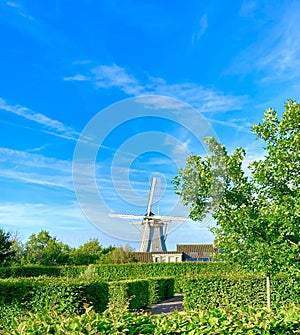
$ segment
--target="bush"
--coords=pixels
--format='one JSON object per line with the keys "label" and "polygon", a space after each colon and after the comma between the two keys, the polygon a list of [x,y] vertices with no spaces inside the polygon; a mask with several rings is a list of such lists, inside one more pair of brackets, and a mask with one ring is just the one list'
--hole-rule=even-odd
{"label": "bush", "polygon": [[175,281],[173,277],[167,277],[165,278],[152,278],[148,279],[149,285],[149,305],[151,305],[173,297],[174,295],[174,283]]}
{"label": "bush", "polygon": [[53,278],[42,277],[38,278],[14,279],[0,280],[0,306],[16,306],[25,310],[34,310],[32,311],[55,308],[60,311],[67,311],[75,313],[83,313],[85,304],[92,305],[96,312],[100,312],[104,311],[108,304],[108,284],[100,281],[81,281],[64,278]]}
{"label": "bush", "polygon": [[20,266],[4,267],[0,267],[0,278],[4,279],[7,278],[32,277],[46,276],[53,277],[76,277],[86,270],[86,266],[40,266]]}
{"label": "bush", "polygon": [[62,314],[55,311],[47,312],[43,312],[35,314],[31,313],[20,318],[18,317],[14,319],[10,326],[5,327],[0,334],[7,335],[47,334],[66,335],[64,334],[80,335],[84,334],[95,335],[108,335],[125,334],[123,335],[153,334],[157,335],[180,334],[208,335],[215,334],[245,334],[258,335],[263,334],[290,335],[299,333],[300,309],[295,307],[287,309],[282,309],[274,313],[265,309],[259,310],[247,309],[249,310],[232,310],[229,312],[219,308],[213,310],[200,312],[194,311],[156,315],[152,315],[145,313],[138,314],[125,312],[123,313],[116,313],[110,310],[101,315],[88,308],[83,315],[71,315],[66,313]]}
{"label": "bush", "polygon": [[0,280],[0,307],[17,308],[21,310],[36,311],[55,309],[64,312],[66,311],[78,314],[82,313],[85,309],[85,305],[91,305],[96,312],[102,312],[106,309],[108,305],[124,308],[127,306],[131,309],[139,309],[148,306],[153,303],[168,298],[173,294],[174,280],[171,278],[156,278],[140,280],[130,280],[107,283],[93,278],[83,278],[77,279],[40,277],[38,278],[24,278]]}
{"label": "bush", "polygon": [[111,282],[109,284],[109,307],[122,307],[128,305],[129,309],[140,309],[145,307],[149,305],[149,284],[148,280],[135,280],[129,281],[125,281]]}
{"label": "bush", "polygon": [[[187,274],[194,275],[202,273],[226,273],[229,271],[234,271],[235,267],[230,266],[225,263],[219,263],[215,262],[207,263],[195,262],[191,263],[187,262],[181,263],[152,263],[110,264],[94,265],[98,275],[102,278],[113,281],[121,279],[144,277],[179,276],[184,276]],[[24,266],[0,267],[0,278],[4,279],[11,277],[35,277],[44,275],[58,277],[77,277],[86,270],[87,266],[77,266],[73,265],[71,266]]]}
{"label": "bush", "polygon": [[[189,310],[196,309],[209,309],[218,307],[229,308],[227,307],[241,308],[244,306],[250,306],[258,308],[266,305],[266,287],[265,278],[260,275],[237,275],[219,276],[199,276],[195,278],[188,278],[182,283],[184,299],[184,307]],[[281,275],[273,278],[271,284],[271,301],[274,306],[279,306],[293,303],[300,304],[300,297],[299,293],[300,283],[300,277],[290,277]]]}
{"label": "bush", "polygon": [[174,293],[174,278],[154,278],[139,280],[132,280],[113,282],[109,282],[109,306],[128,306],[130,310],[136,309],[136,310],[147,307],[164,300],[173,297]]}

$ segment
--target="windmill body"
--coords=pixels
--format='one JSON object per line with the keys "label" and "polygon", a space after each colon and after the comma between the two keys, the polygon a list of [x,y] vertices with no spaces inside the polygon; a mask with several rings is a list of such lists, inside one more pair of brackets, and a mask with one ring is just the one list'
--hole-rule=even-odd
{"label": "windmill body", "polygon": [[165,242],[166,237],[165,235],[164,228],[165,224],[161,221],[163,220],[157,219],[147,218],[142,224],[142,238],[139,250],[141,252],[162,252],[167,251],[166,245]]}
{"label": "windmill body", "polygon": [[[139,249],[140,252],[166,252],[167,250],[165,240],[166,242],[168,224],[172,221],[184,221],[187,219],[183,217],[167,216],[162,216],[156,215],[151,212],[151,209],[156,182],[156,178],[154,176],[152,179],[148,202],[147,213],[143,216],[130,215],[114,214],[110,214],[110,216],[115,217],[126,219],[142,219],[142,223],[132,222],[141,234],[141,241]],[[137,224],[141,224],[141,228],[137,228]]]}

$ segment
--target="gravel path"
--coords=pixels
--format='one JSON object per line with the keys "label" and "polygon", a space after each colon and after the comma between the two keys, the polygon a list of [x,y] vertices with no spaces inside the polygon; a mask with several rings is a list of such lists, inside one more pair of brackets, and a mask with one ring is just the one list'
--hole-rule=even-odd
{"label": "gravel path", "polygon": [[163,302],[152,306],[152,308],[148,310],[149,312],[153,314],[170,313],[175,310],[182,311],[183,309],[183,295],[179,294],[175,294],[173,298],[166,300]]}

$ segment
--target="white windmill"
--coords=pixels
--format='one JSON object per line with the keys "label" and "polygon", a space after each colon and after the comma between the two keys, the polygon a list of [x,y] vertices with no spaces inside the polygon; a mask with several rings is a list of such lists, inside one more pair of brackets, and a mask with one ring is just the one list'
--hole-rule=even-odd
{"label": "white windmill", "polygon": [[[157,180],[155,176],[154,178],[153,176],[150,189],[146,214],[142,216],[138,215],[116,214],[110,214],[111,217],[116,217],[125,219],[129,219],[142,220],[142,223],[136,222],[130,222],[135,225],[135,227],[142,235],[141,241],[139,249],[140,252],[163,252],[167,251],[166,244],[165,242],[167,237],[169,224],[173,221],[185,221],[188,219],[186,217],[174,216],[167,216],[155,215],[151,210],[155,188]],[[137,227],[136,224],[141,224],[141,228]]]}

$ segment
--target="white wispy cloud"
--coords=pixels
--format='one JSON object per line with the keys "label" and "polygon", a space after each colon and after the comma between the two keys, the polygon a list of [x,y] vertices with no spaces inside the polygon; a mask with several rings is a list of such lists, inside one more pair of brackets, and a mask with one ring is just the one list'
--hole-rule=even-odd
{"label": "white wispy cloud", "polygon": [[47,132],[53,135],[70,139],[75,140],[79,137],[79,133],[74,130],[70,127],[65,126],[62,122],[50,118],[40,113],[35,112],[28,108],[18,105],[11,105],[6,102],[3,98],[0,98],[0,110],[8,112],[31,121],[43,126],[42,131]]}
{"label": "white wispy cloud", "polygon": [[208,23],[207,14],[206,14],[202,16],[199,23],[199,28],[197,32],[193,33],[192,38],[192,44],[193,44],[202,37],[205,33],[208,27]]}
{"label": "white wispy cloud", "polygon": [[72,168],[71,162],[43,156],[43,155],[0,147],[0,177],[2,178],[24,183],[40,185],[52,188],[58,188],[73,191]]}
{"label": "white wispy cloud", "polygon": [[[274,80],[283,82],[299,78],[300,74],[300,34],[299,36],[300,24],[299,18],[300,12],[300,1],[293,1],[286,3],[281,3],[280,10],[279,20],[274,20],[268,24],[264,30],[265,33],[254,43],[249,46],[239,54],[230,67],[226,71],[227,74],[245,74],[249,73],[253,74],[253,71],[259,72],[263,74],[261,81],[269,81]],[[257,19],[254,14],[256,9],[255,2],[251,1],[245,3],[241,8],[241,13],[253,19],[255,24]],[[269,11],[270,7],[265,9]]]}
{"label": "white wispy cloud", "polygon": [[247,133],[250,133],[251,131],[251,127],[252,125],[245,119],[229,119],[228,121],[224,121],[212,118],[207,118],[208,121],[215,124],[219,124],[236,129],[239,131]]}
{"label": "white wispy cloud", "polygon": [[[62,204],[58,205],[49,204],[47,198],[40,193],[38,203],[34,203],[35,199],[30,199],[29,203],[4,203],[0,201],[0,223],[4,222],[9,226],[31,229],[35,227],[38,230],[48,227],[54,228],[54,223],[59,223],[59,230],[76,229],[80,229],[80,225],[86,225],[87,221],[79,210],[79,205],[93,224],[105,232],[113,236],[125,238],[129,240],[136,240],[140,237],[133,235],[133,228],[129,223],[122,220],[108,221],[108,210],[132,213],[138,212],[143,214],[148,198],[149,180],[131,180],[129,184],[124,178],[111,180],[111,175],[103,170],[103,163],[99,162],[94,166],[90,164],[81,164],[80,169],[79,182],[83,193],[79,196],[80,202],[69,207],[66,200],[74,196],[72,172],[72,162],[44,156],[40,154],[14,150],[7,148],[0,148],[0,180],[13,182],[14,186],[26,191],[30,197],[31,186],[43,186],[50,198],[53,190],[57,201],[59,193]],[[161,213],[169,213],[173,206],[178,200],[172,189],[167,185],[167,192],[160,202]],[[98,192],[102,195],[105,202],[101,202]],[[140,174],[143,170],[135,169],[136,174]],[[96,168],[96,177],[91,171]],[[119,166],[125,173],[126,167]],[[122,193],[125,197],[122,201]]]}
{"label": "white wispy cloud", "polygon": [[193,83],[185,82],[186,83],[171,84],[167,83],[163,78],[149,76],[144,80],[140,80],[126,69],[114,64],[110,66],[104,65],[91,69],[89,74],[77,74],[72,77],[66,77],[70,80],[79,81],[82,75],[85,79],[91,76],[91,81],[95,83],[96,87],[108,89],[111,88],[118,88],[129,96],[142,95],[160,95],[172,97],[183,101],[190,104],[201,112],[215,112],[236,110],[240,110],[247,100],[247,96],[237,96],[229,95],[217,90],[203,87],[203,86]]}
{"label": "white wispy cloud", "polygon": [[62,78],[65,80],[63,81],[89,81],[91,78],[89,76],[81,75],[83,74],[78,74],[76,75]]}
{"label": "white wispy cloud", "polygon": [[144,89],[139,83],[137,79],[132,75],[127,72],[126,69],[120,67],[115,64],[111,66],[105,66],[105,65],[97,67],[90,71],[95,75],[95,81],[97,86],[103,88],[107,88],[116,87],[120,88],[127,94],[131,95],[135,95],[142,94]]}
{"label": "white wispy cloud", "polygon": [[[24,183],[32,185],[38,185],[43,186],[49,189],[58,189],[63,191],[74,192],[72,170],[73,162],[68,160],[62,160],[51,157],[47,157],[41,154],[0,147],[0,178],[12,181],[17,184]],[[118,175],[111,175],[110,167],[105,171],[106,163],[100,162],[95,162],[95,164],[87,163],[83,163],[77,166],[76,181],[80,183],[83,190],[88,194],[94,191],[94,185],[96,182],[101,193],[111,197],[111,199],[118,200],[116,196],[117,192],[122,191],[128,191],[132,186],[135,190],[148,191],[148,181],[131,180],[128,187],[128,180],[119,177],[129,173],[129,167],[123,165],[124,161],[119,161],[117,166],[113,167],[118,171]],[[144,172],[144,168],[138,169],[130,168],[131,173],[140,174]],[[93,173],[94,169],[96,173],[95,178]]]}
{"label": "white wispy cloud", "polygon": [[33,21],[34,19],[35,18],[26,11],[21,3],[16,1],[6,1],[6,5],[14,10],[15,10],[18,15],[23,17],[29,20]]}
{"label": "white wispy cloud", "polygon": [[12,231],[17,230],[17,235],[21,234],[20,238],[24,238],[23,234],[26,233],[26,240],[29,234],[35,233],[43,229],[50,231],[52,235],[54,231],[59,231],[63,235],[71,232],[75,235],[77,230],[81,235],[83,230],[87,230],[89,227],[88,223],[81,211],[79,207],[76,203],[51,204],[40,202],[0,202],[0,220],[1,226],[8,231]]}

